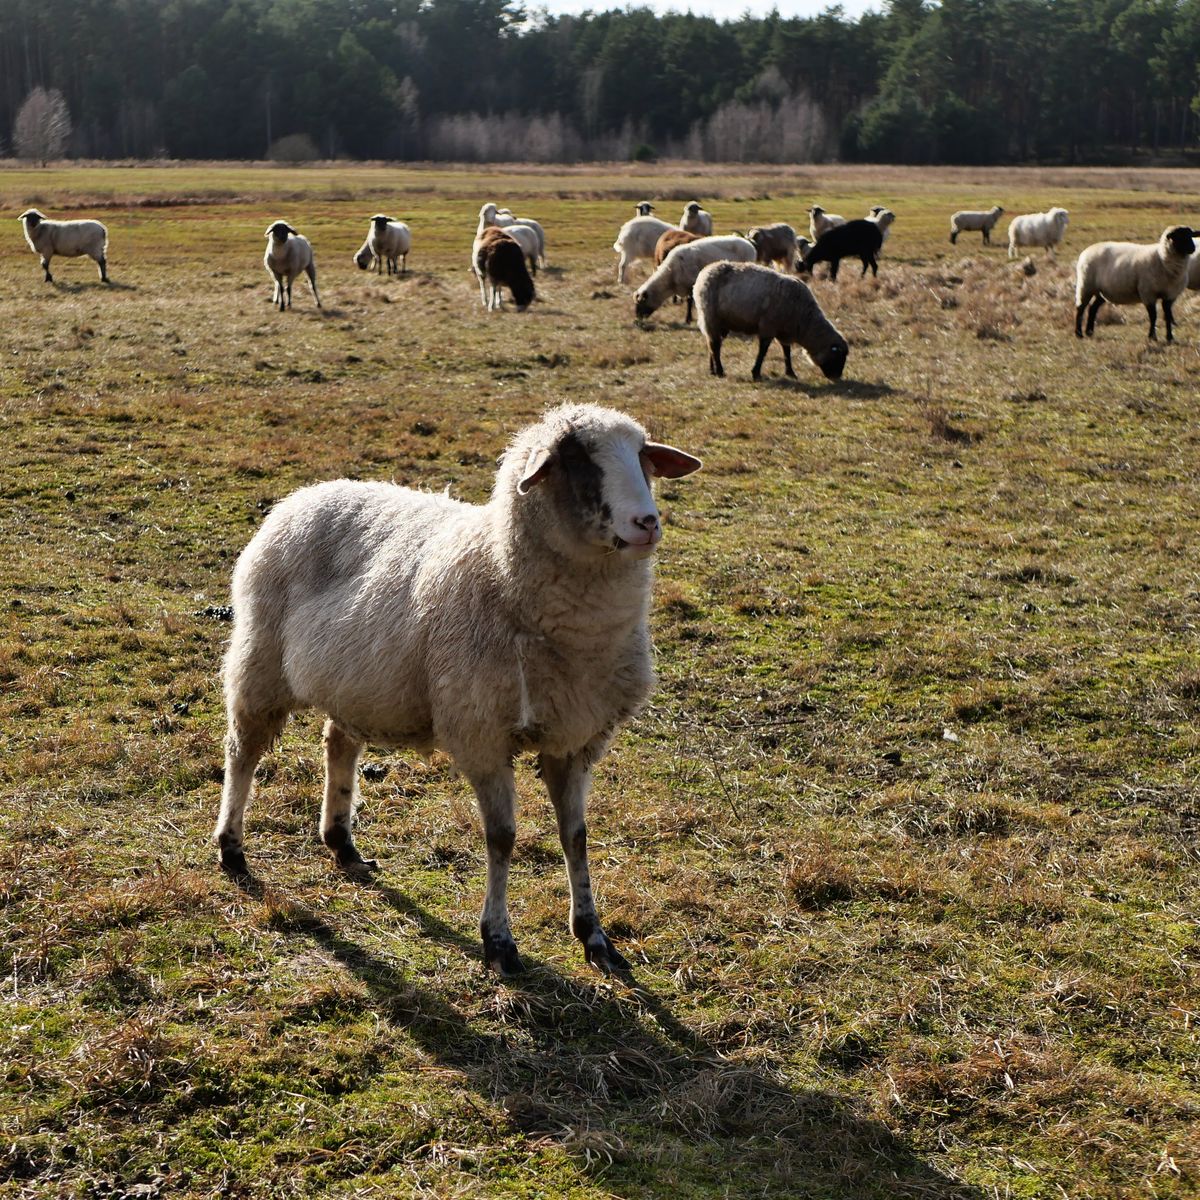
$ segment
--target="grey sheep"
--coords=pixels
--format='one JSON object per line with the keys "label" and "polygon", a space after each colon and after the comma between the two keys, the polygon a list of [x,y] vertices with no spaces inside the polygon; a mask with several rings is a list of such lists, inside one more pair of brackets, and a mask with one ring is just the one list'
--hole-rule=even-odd
{"label": "grey sheep", "polygon": [[758,337],[759,347],[751,378],[760,381],[763,361],[772,340],[777,340],[782,348],[787,377],[796,378],[791,359],[791,345],[798,345],[827,378],[840,379],[848,354],[848,344],[823,313],[808,287],[801,280],[758,265],[723,261],[707,266],[700,272],[695,285],[695,299],[699,317],[699,328],[707,340],[711,374],[724,376],[721,354],[722,341],[730,332]]}

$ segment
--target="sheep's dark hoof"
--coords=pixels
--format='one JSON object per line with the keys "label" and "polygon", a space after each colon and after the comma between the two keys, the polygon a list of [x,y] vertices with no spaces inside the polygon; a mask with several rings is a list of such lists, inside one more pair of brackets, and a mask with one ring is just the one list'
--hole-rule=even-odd
{"label": "sheep's dark hoof", "polygon": [[761,376],[761,371],[752,371],[751,379],[755,382],[761,382],[762,374]]}
{"label": "sheep's dark hoof", "polygon": [[490,936],[483,938],[483,955],[486,968],[505,979],[514,977],[524,972],[525,968],[520,959],[515,942],[511,937]]}
{"label": "sheep's dark hoof", "polygon": [[352,843],[336,851],[336,859],[338,866],[344,869],[359,873],[377,872],[380,868],[377,859],[365,859]]}
{"label": "sheep's dark hoof", "polygon": [[235,878],[247,878],[250,874],[243,848],[239,847],[221,847],[219,860],[222,871]]}
{"label": "sheep's dark hoof", "polygon": [[586,961],[604,973],[609,974],[616,972],[629,974],[632,970],[632,965],[615,947],[603,930],[596,929],[584,944]]}

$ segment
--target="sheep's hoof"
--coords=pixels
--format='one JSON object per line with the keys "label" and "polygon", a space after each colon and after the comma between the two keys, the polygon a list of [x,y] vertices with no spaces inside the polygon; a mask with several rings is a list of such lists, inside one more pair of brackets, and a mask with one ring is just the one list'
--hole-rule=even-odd
{"label": "sheep's hoof", "polygon": [[585,957],[587,961],[605,974],[611,974],[615,972],[628,973],[632,972],[632,965],[615,947],[603,930],[596,930],[585,943]]}
{"label": "sheep's hoof", "polygon": [[220,868],[227,874],[235,878],[244,878],[249,877],[250,873],[245,856],[244,851],[241,847],[234,848],[222,847],[220,851]]}
{"label": "sheep's hoof", "polygon": [[336,851],[336,860],[339,867],[358,873],[376,872],[380,869],[378,859],[365,859],[352,843]]}
{"label": "sheep's hoof", "polygon": [[487,969],[493,971],[502,978],[507,979],[521,974],[525,969],[520,959],[515,943],[511,937],[488,936],[483,940],[484,963]]}

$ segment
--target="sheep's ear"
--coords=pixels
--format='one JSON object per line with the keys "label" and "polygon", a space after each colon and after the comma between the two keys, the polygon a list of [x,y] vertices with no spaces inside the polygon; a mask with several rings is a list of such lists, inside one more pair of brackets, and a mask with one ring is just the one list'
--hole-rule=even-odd
{"label": "sheep's ear", "polygon": [[551,451],[544,447],[538,447],[531,451],[525,465],[525,469],[517,485],[517,492],[522,495],[526,494],[546,476],[552,464]]}
{"label": "sheep's ear", "polygon": [[647,442],[641,452],[642,458],[655,476],[665,478],[676,478],[688,475],[700,469],[702,463],[700,459],[669,445]]}

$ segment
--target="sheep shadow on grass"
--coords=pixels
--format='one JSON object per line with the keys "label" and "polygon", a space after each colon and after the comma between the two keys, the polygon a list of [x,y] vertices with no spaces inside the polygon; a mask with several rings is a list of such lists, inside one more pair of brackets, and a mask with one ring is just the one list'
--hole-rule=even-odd
{"label": "sheep shadow on grass", "polygon": [[54,280],[51,285],[58,293],[74,295],[92,291],[136,291],[140,290],[137,285],[115,280],[110,277],[109,281],[94,280],[76,281]]}
{"label": "sheep shadow on grass", "polygon": [[[557,1142],[585,1168],[603,1177],[603,1187],[613,1196],[643,1195],[646,1174],[663,1161],[686,1195],[689,1177],[697,1184],[718,1174],[730,1181],[729,1195],[800,1198],[834,1195],[922,1200],[982,1200],[982,1194],[947,1177],[907,1148],[882,1124],[857,1114],[849,1100],[833,1091],[795,1088],[768,1065],[736,1062],[674,1015],[666,999],[635,982],[567,977],[526,954],[524,974],[502,984],[480,971],[478,993],[493,996],[482,1019],[473,1022],[440,994],[407,976],[325,917],[293,905],[282,931],[299,942],[312,942],[366,985],[379,1019],[404,1030],[435,1060],[458,1071],[483,1100],[503,1106],[510,1134]],[[426,937],[470,958],[480,957],[476,939],[447,924],[397,889],[374,878],[359,877],[363,887],[417,928],[410,936]],[[261,883],[245,877],[237,882],[251,895],[263,896]]]}

